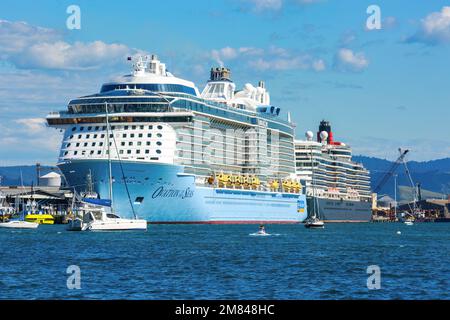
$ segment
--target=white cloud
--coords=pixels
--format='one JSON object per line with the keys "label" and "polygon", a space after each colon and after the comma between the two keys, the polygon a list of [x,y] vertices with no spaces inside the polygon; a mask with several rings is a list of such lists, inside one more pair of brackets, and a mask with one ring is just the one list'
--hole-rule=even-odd
{"label": "white cloud", "polygon": [[43,118],[29,118],[27,119],[21,119],[15,120],[15,122],[25,128],[29,134],[33,134],[40,133],[46,129],[46,120]]}
{"label": "white cloud", "polygon": [[397,19],[396,18],[392,16],[389,16],[385,18],[382,23],[382,27],[385,29],[391,29],[395,27],[396,27],[397,23]]}
{"label": "white cloud", "polygon": [[34,68],[75,70],[96,68],[102,65],[110,65],[118,62],[122,59],[126,58],[130,51],[127,46],[120,44],[107,44],[101,41],[97,41],[89,43],[75,42],[73,45],[62,41],[51,43],[38,43],[26,49],[19,55],[11,57],[11,61],[17,66],[21,68],[33,69]]}
{"label": "white cloud", "polygon": [[321,71],[326,70],[326,65],[323,59],[317,58],[310,54],[301,52],[300,53],[292,52],[288,49],[277,47],[270,47],[266,49],[251,47],[245,47],[237,48],[225,47],[221,49],[215,49],[211,51],[210,56],[216,62],[223,66],[228,62],[232,60],[238,60],[239,63],[258,71],[266,71],[270,70],[275,71],[294,69]]}
{"label": "white cloud", "polygon": [[283,2],[282,0],[245,0],[248,2],[253,6],[253,10],[257,12],[260,12],[268,10],[274,10],[274,11],[278,10],[282,8]]}
{"label": "white cloud", "polygon": [[316,71],[322,71],[326,69],[326,66],[324,60],[320,59],[319,60],[315,60],[312,65],[313,69]]}
{"label": "white cloud", "polygon": [[411,37],[407,39],[407,42],[420,42],[432,45],[445,44],[450,43],[450,6],[444,6],[440,12],[435,12],[431,13],[421,20],[420,27],[418,31]]}
{"label": "white cloud", "polygon": [[58,149],[61,143],[62,135],[59,131],[45,127],[45,119],[41,118],[25,118],[5,123],[0,123],[0,130],[2,133],[0,136],[0,155],[1,163],[17,164],[32,163],[39,161],[45,163],[55,163],[57,159]]}
{"label": "white cloud", "polygon": [[345,72],[358,72],[362,71],[368,67],[369,63],[368,59],[365,57],[364,53],[360,52],[356,53],[350,49],[346,48],[340,48],[336,54],[334,60],[334,65],[337,70]]}
{"label": "white cloud", "polygon": [[[251,6],[251,10],[256,13],[258,13],[270,11],[274,12],[279,11],[282,9],[285,3],[283,0],[241,0]],[[289,2],[293,4],[302,5],[308,5],[320,2],[324,2],[326,0],[289,0],[285,2]]]}
{"label": "white cloud", "polygon": [[103,65],[110,65],[116,63],[127,56],[137,51],[122,44],[108,44],[101,41],[96,41],[88,43],[80,42],[70,43],[63,41],[60,34],[54,30],[30,25],[25,22],[15,22],[0,20],[0,58],[13,64],[18,68],[31,69],[79,70],[96,68]]}
{"label": "white cloud", "polygon": [[54,30],[30,25],[25,22],[13,22],[4,20],[0,20],[0,57],[5,58],[12,54],[20,53],[28,47],[37,43],[57,41],[61,39],[61,35]]}

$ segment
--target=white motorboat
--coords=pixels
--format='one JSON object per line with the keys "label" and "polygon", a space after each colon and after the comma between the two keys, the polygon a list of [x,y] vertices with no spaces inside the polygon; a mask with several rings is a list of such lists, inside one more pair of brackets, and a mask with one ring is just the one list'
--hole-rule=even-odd
{"label": "white motorboat", "polygon": [[39,224],[34,222],[30,222],[19,220],[11,220],[7,222],[1,222],[0,224],[0,228],[4,228],[21,229],[34,229],[38,228]]}
{"label": "white motorboat", "polygon": [[68,231],[124,231],[143,230],[147,230],[147,221],[142,219],[129,219],[123,218],[113,213],[108,213],[104,207],[98,206],[86,205],[79,210],[81,217],[77,217],[69,221],[67,228]]}
{"label": "white motorboat", "polygon": [[409,220],[407,220],[403,223],[406,225],[410,226],[414,225],[413,221]]}

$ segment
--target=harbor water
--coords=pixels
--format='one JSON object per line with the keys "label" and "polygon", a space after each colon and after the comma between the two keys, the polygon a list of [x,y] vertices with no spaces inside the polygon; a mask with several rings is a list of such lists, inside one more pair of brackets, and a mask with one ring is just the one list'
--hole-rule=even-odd
{"label": "harbor water", "polygon": [[[66,232],[63,225],[41,226],[36,230],[0,230],[1,251],[0,260],[0,299],[7,299],[450,299],[450,223],[426,223],[409,226],[399,223],[329,224],[322,230],[307,230],[301,225],[270,225],[265,227],[272,236],[250,236],[258,230],[256,225],[150,225],[147,232],[97,233]],[[67,268],[72,265],[79,266],[81,289],[67,289]],[[380,290],[369,290],[367,286],[368,277],[367,268],[374,265],[380,266]]]}

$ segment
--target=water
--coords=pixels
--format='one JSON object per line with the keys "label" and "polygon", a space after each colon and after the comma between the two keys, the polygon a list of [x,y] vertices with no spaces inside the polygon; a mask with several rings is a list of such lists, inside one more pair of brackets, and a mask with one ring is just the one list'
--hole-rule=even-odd
{"label": "water", "polygon": [[[63,226],[40,226],[38,230],[0,230],[1,253],[0,258],[0,298],[5,299],[248,299],[450,299],[450,224],[427,223],[410,226],[393,223],[379,224],[328,224],[324,230],[307,230],[301,225],[278,225],[266,226],[267,231],[278,235],[267,237],[250,236],[259,226],[250,225],[150,225],[148,232],[102,233],[86,233],[66,232]],[[69,290],[66,285],[67,277],[66,270],[69,265],[78,265],[81,269],[81,290]],[[381,269],[381,290],[367,290],[368,265],[378,265]]]}

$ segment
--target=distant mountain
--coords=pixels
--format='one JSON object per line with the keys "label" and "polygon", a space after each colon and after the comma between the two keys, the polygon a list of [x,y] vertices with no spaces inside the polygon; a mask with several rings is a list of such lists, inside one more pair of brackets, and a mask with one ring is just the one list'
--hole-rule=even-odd
{"label": "distant mountain", "polygon": [[[436,160],[423,162],[411,161],[407,163],[409,169],[411,173],[414,183],[420,183],[422,188],[422,194],[424,198],[435,197],[441,197],[450,194],[450,158]],[[353,156],[354,161],[362,163],[367,169],[371,171],[371,184],[373,190],[383,176],[390,168],[393,162],[384,159],[362,156]],[[398,185],[407,187],[411,186],[405,172],[404,166],[400,165],[396,171],[398,175]],[[381,190],[378,194],[387,194],[393,198],[394,192],[394,180],[392,177]],[[399,188],[399,199],[405,200],[410,199],[412,194],[410,189],[406,188]]]}
{"label": "distant mountain", "polygon": [[[422,187],[422,193],[424,198],[433,197],[441,197],[450,193],[450,158],[423,162],[410,161],[408,164],[414,183],[420,182]],[[22,166],[0,167],[0,175],[2,178],[2,185],[21,185],[20,171],[22,173],[24,185],[36,184],[36,166]],[[392,162],[384,159],[362,156],[353,156],[354,160],[363,164],[371,173],[371,184],[373,190],[384,174],[391,167]],[[399,166],[397,170],[399,187],[398,192],[398,199],[404,201],[410,199],[412,194],[409,182],[403,166]],[[386,194],[393,198],[394,196],[394,180],[392,177],[381,190],[379,194]],[[41,176],[51,171],[58,171],[57,167],[41,166]]]}

